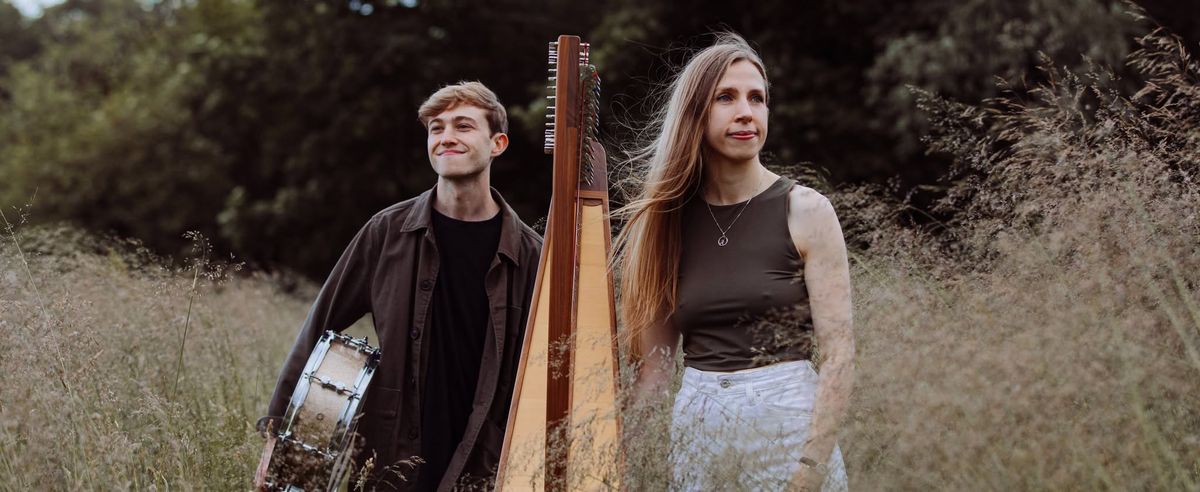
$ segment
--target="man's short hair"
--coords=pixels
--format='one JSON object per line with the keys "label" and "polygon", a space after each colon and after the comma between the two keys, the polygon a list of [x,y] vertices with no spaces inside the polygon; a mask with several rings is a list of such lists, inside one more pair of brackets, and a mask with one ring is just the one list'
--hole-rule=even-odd
{"label": "man's short hair", "polygon": [[422,125],[427,127],[430,120],[445,111],[463,104],[479,107],[484,110],[491,134],[502,133],[508,133],[508,122],[505,108],[499,101],[495,93],[481,83],[474,81],[464,81],[456,84],[446,86],[433,93],[420,107],[418,113]]}

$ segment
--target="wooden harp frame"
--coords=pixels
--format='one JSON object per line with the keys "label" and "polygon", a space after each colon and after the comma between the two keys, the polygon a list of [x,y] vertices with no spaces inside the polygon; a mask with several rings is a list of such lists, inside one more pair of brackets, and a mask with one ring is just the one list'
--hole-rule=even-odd
{"label": "wooden harp frame", "polygon": [[561,36],[549,49],[554,95],[549,97],[553,116],[545,135],[545,150],[553,155],[553,194],[539,267],[496,481],[497,490],[587,490],[616,488],[623,459],[620,452],[619,375],[613,278],[607,267],[612,244],[604,148],[597,142],[599,78],[594,67],[588,63],[588,45],[575,36]]}

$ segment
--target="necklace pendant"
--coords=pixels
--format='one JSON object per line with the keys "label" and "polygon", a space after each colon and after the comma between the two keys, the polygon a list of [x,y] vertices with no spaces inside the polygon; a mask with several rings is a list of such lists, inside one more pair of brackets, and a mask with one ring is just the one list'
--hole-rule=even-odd
{"label": "necklace pendant", "polygon": [[722,235],[718,238],[717,243],[719,247],[723,247],[727,245],[728,244],[728,240],[727,236],[723,235]]}

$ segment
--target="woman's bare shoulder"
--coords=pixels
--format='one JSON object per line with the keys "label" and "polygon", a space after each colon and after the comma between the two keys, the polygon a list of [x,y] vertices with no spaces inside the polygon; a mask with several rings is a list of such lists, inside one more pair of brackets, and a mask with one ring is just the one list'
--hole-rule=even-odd
{"label": "woman's bare shoulder", "polygon": [[819,216],[831,214],[836,214],[829,199],[819,192],[811,188],[796,183],[789,192],[789,219],[794,218],[818,218],[812,216],[815,214]]}
{"label": "woman's bare shoulder", "polygon": [[811,188],[797,184],[793,186],[789,193],[788,219],[789,231],[798,251],[806,258],[812,250],[833,239],[841,239],[841,232],[836,213],[830,200],[819,192]]}

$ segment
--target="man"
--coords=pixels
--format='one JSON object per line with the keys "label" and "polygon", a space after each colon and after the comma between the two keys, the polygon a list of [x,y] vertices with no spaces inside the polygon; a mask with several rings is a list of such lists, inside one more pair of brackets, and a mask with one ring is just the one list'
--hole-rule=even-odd
{"label": "man", "polygon": [[366,440],[357,465],[374,456],[373,485],[381,489],[438,490],[484,485],[493,479],[501,447],[541,246],[541,238],[522,222],[490,185],[491,160],[503,153],[508,145],[506,112],[493,92],[479,82],[467,82],[438,89],[419,109],[419,117],[427,130],[427,153],[438,178],[436,186],[415,198],[390,206],[372,217],[348,246],[319,293],[281,373],[267,415],[280,419],[312,350],[324,330],[341,331],[370,312],[383,354],[369,389],[358,431]]}

